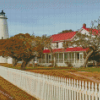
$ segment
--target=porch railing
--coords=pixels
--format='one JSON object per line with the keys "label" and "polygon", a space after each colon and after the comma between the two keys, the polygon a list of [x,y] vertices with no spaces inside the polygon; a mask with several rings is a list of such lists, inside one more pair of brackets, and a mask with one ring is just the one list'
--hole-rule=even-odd
{"label": "porch railing", "polygon": [[[56,63],[64,63],[62,62],[66,63],[65,62],[76,63],[83,63],[84,61],[84,59],[77,60],[75,59],[76,60],[72,59],[64,59],[64,60],[63,62],[63,59],[56,59]],[[39,63],[50,63],[54,60],[50,59],[41,59],[40,58]]]}

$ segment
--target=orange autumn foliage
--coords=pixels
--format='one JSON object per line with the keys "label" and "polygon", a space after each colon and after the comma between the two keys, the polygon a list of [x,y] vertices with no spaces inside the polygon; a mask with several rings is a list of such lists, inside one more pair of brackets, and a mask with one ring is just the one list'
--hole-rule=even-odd
{"label": "orange autumn foliage", "polygon": [[6,56],[4,57],[8,56],[14,58],[18,60],[22,60],[24,62],[21,64],[26,63],[24,66],[25,67],[30,60],[35,57],[41,57],[39,56],[43,53],[43,49],[46,42],[46,38],[48,37],[44,36],[46,37],[42,36],[43,37],[36,36],[33,35],[32,37],[29,33],[28,35],[28,33],[24,34],[21,33],[16,35],[15,36],[8,39],[4,39],[0,40],[0,56]]}

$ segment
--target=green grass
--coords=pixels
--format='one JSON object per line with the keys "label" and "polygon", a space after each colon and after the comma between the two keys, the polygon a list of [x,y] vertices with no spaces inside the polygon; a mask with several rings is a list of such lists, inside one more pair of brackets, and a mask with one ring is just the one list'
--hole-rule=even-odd
{"label": "green grass", "polygon": [[[60,70],[73,71],[80,71],[93,72],[100,72],[100,67],[89,67],[85,68],[83,67],[79,68],[65,67],[56,67],[56,68],[44,66],[44,67],[37,66],[35,67],[30,66],[25,68],[27,70]],[[21,67],[19,67],[15,66],[17,67],[13,66],[13,67],[9,65],[8,67],[11,68],[17,69],[21,69]],[[5,67],[6,67],[6,66],[5,65]]]}
{"label": "green grass", "polygon": [[[8,66],[10,68],[17,69],[21,69],[18,67],[14,67],[16,66],[11,67],[13,66]],[[7,67],[7,66],[3,66],[6,67]]]}

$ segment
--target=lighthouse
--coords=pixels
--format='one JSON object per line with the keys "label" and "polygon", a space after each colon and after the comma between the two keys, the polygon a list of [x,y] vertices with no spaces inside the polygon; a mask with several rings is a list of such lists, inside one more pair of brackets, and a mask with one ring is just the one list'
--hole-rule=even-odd
{"label": "lighthouse", "polygon": [[[5,39],[9,38],[8,29],[7,21],[7,17],[5,16],[5,12],[2,10],[0,13],[0,39]],[[0,55],[0,63],[7,63],[7,58],[1,57]]]}

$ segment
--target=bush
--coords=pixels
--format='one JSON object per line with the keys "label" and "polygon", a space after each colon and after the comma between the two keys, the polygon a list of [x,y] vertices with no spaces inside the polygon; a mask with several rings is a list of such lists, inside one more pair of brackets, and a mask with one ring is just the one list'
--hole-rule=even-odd
{"label": "bush", "polygon": [[68,66],[69,67],[73,67],[73,65],[69,62],[65,62]]}

